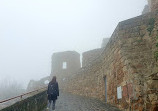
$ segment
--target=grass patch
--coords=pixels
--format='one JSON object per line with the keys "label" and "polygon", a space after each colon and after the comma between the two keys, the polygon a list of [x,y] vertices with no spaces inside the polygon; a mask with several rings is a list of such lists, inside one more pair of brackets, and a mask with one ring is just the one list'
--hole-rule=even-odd
{"label": "grass patch", "polygon": [[155,23],[155,19],[153,18],[152,17],[149,21],[147,30],[149,33],[150,36],[154,28]]}

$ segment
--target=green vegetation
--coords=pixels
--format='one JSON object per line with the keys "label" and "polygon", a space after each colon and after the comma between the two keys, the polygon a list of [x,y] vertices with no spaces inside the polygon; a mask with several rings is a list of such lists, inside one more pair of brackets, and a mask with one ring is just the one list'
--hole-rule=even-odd
{"label": "green vegetation", "polygon": [[139,43],[143,41],[142,39],[141,39],[136,41]]}
{"label": "green vegetation", "polygon": [[[150,36],[152,32],[153,31],[155,23],[155,19],[153,18],[152,17],[149,21],[147,30],[149,33]],[[158,36],[157,34],[156,39],[157,43],[156,44],[157,49],[154,53],[154,55],[157,62],[158,60]]]}
{"label": "green vegetation", "polygon": [[149,25],[147,29],[149,33],[150,36],[151,34],[153,29],[154,29],[155,20],[156,19],[152,18],[149,20],[149,24],[147,25]]}
{"label": "green vegetation", "polygon": [[156,38],[157,42],[156,44],[157,50],[157,52],[156,50],[154,54],[156,61],[158,61],[158,34]]}
{"label": "green vegetation", "polygon": [[156,47],[158,48],[158,43],[156,43]]}
{"label": "green vegetation", "polygon": [[158,60],[158,51],[155,52],[155,58],[157,62]]}

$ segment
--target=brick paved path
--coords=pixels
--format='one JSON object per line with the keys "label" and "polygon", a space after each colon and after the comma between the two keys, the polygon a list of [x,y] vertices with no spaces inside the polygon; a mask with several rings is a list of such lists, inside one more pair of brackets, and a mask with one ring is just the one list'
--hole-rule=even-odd
{"label": "brick paved path", "polygon": [[61,93],[56,103],[56,110],[54,111],[119,111],[118,109],[107,104],[105,104],[98,100],[86,98],[79,96],[74,95],[66,93]]}

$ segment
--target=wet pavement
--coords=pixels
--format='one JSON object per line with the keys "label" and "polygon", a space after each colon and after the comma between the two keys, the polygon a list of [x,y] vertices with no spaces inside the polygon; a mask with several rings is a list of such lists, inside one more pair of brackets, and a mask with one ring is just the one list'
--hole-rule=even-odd
{"label": "wet pavement", "polygon": [[[56,107],[55,111],[121,111],[119,110],[115,107],[112,106],[108,104],[106,104],[98,100],[94,99],[87,98],[75,95],[74,95],[67,93],[60,93],[60,95],[56,103]],[[46,111],[48,110],[43,110]]]}

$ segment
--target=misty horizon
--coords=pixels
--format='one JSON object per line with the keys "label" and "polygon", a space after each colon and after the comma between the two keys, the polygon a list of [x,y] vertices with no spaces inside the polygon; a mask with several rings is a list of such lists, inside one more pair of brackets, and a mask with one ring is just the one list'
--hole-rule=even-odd
{"label": "misty horizon", "polygon": [[34,0],[23,1],[17,0],[1,0],[0,3],[0,42],[0,49],[1,53],[0,60],[0,68],[1,66],[0,75],[0,80],[6,80],[6,79],[18,81],[25,88],[30,80],[39,80],[44,77],[49,76],[51,72],[51,58],[52,54],[56,52],[69,51],[76,51],[81,54],[86,51],[92,50],[101,47],[101,45],[103,38],[110,38],[115,29],[119,22],[140,15],[148,1],[144,0],[123,0],[115,1],[117,0],[106,1],[102,0],[96,1],[88,0],[84,1],[80,0],[70,0],[67,2],[62,0],[46,1],[39,0],[38,2]]}

